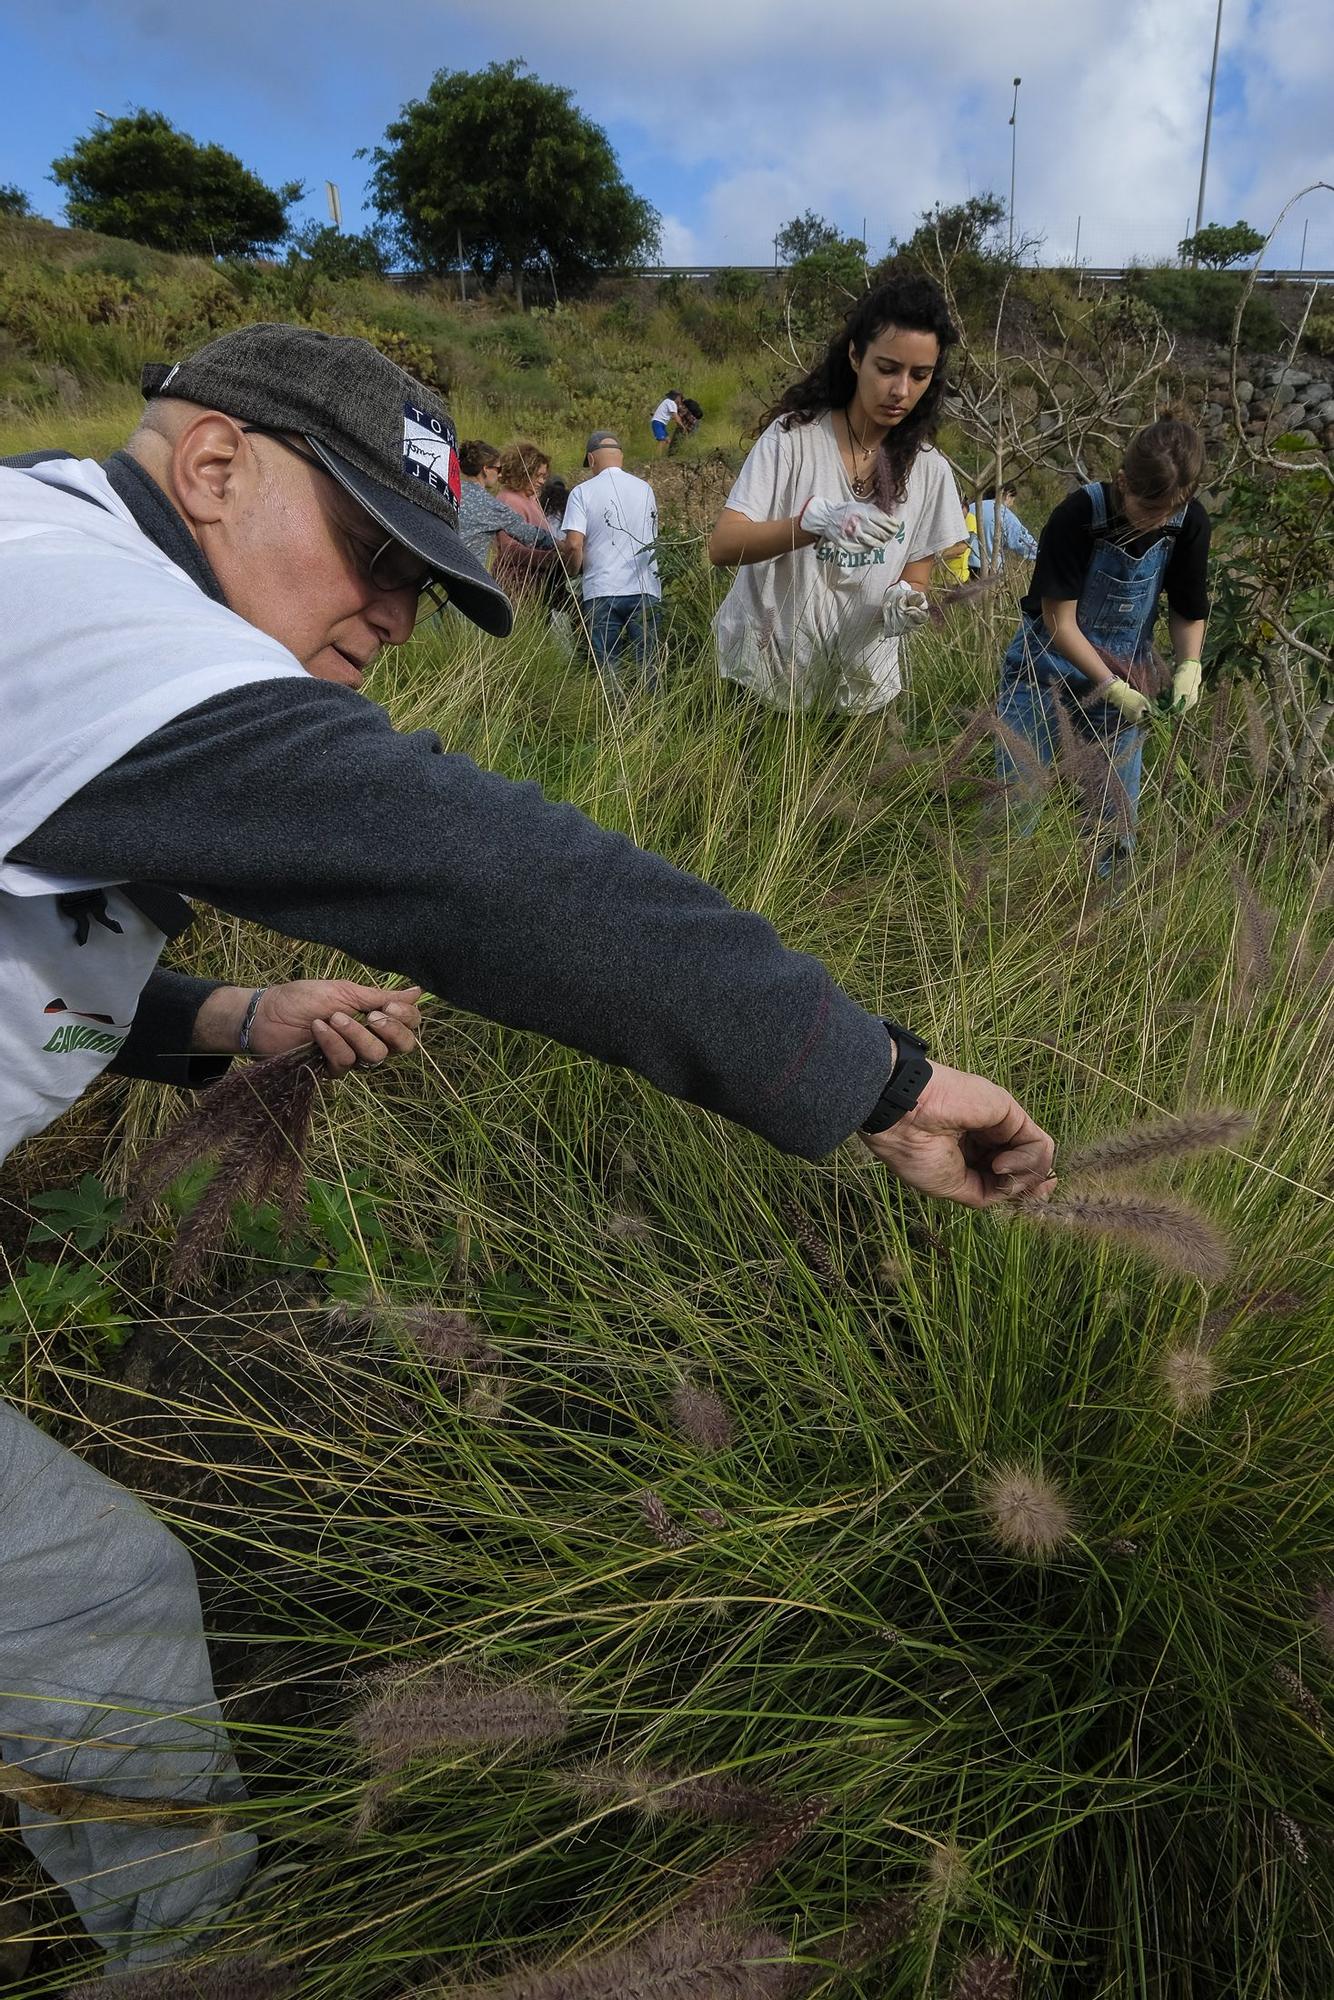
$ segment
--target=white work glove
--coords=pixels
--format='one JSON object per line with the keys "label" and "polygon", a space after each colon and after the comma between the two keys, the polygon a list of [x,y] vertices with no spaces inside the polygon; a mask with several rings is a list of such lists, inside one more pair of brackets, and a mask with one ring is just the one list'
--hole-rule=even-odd
{"label": "white work glove", "polygon": [[1102,688],[1103,698],[1112,703],[1132,725],[1139,726],[1147,721],[1151,712],[1151,704],[1147,696],[1135,689],[1121,677],[1115,677]]}
{"label": "white work glove", "polygon": [[806,501],[798,517],[798,527],[815,535],[820,543],[850,552],[869,551],[903,535],[903,523],[871,503],[859,501],[836,501],[814,496]]}
{"label": "white work glove", "polygon": [[1172,681],[1172,705],[1174,712],[1184,713],[1194,708],[1200,699],[1202,675],[1202,663],[1195,659],[1188,659],[1177,664]]}
{"label": "white work glove", "polygon": [[888,637],[904,637],[928,622],[930,617],[929,600],[924,592],[900,580],[886,594],[882,614],[883,630]]}

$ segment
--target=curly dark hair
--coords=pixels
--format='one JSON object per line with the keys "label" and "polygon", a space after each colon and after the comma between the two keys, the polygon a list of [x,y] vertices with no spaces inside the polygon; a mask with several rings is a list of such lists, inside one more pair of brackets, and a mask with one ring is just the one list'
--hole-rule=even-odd
{"label": "curly dark hair", "polygon": [[803,379],[788,389],[761,421],[764,426],[783,418],[785,429],[811,422],[831,409],[845,410],[855,395],[856,379],[849,356],[850,348],[862,357],[871,343],[888,327],[935,335],[940,351],[931,382],[911,413],[885,436],[876,463],[876,499],[883,506],[899,505],[905,497],[909,473],[919,451],[933,439],[946,389],[946,361],[959,337],[940,286],[926,276],[897,276],[869,292],[854,306],[818,364]]}

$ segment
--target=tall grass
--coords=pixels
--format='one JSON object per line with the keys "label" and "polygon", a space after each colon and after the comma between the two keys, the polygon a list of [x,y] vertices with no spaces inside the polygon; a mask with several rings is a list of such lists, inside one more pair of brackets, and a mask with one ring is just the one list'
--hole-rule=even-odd
{"label": "tall grass", "polygon": [[[390,1258],[366,1252],[367,1314],[329,1320],[323,1280],[232,1244],[222,1300],[167,1315],[154,1243],[113,1243],[106,1265],[144,1324],[137,1355],[104,1383],[56,1337],[31,1341],[23,1383],[34,1407],[153,1496],[193,1548],[269,1875],[233,1917],[227,1947],[277,1955],[312,2000],[447,1994],[794,1992],[885,1999],[1022,1992],[1026,2000],[1285,2000],[1329,1991],[1334,1880],[1334,1496],[1331,1492],[1331,917],[1320,862],[1257,803],[1244,744],[1190,727],[1174,761],[1154,742],[1133,889],[1115,906],[1095,879],[1074,805],[1054,796],[1032,841],[1012,841],[986,786],[991,749],[949,750],[990,689],[1011,614],[993,603],[914,643],[908,696],[889,719],[843,726],[757,714],[717,686],[702,639],[713,583],[687,545],[664,689],[616,708],[528,615],[505,648],[435,625],[384,665],[372,690],[400,722],[565,798],[704,875],[828,961],[858,997],[910,1021],[948,1058],[1004,1078],[1068,1149],[1211,1103],[1252,1111],[1187,1159],[1121,1158],[1130,1197],[1186,1196],[1227,1229],[1235,1267],[1221,1282],[1169,1274],[1119,1246],[929,1206],[886,1181],[855,1145],[811,1167],[565,1050],[432,1007],[420,1056],[331,1091],[312,1166],[329,1186],[367,1184]],[[206,918],[200,962],[244,980],[325,969],[324,954]],[[1272,921],[1268,970],[1236,986],[1246,927],[1233,871]],[[407,1329],[406,1310],[467,1314],[442,1366]],[[166,1114],[146,1088],[121,1112],[110,1172]],[[458,1714],[472,1700],[494,1721],[469,1737]],[[542,1715],[550,1727],[500,1730],[494,1715]],[[397,1753],[366,1755],[387,1712]],[[728,1945],[697,1928],[727,1905]]]}

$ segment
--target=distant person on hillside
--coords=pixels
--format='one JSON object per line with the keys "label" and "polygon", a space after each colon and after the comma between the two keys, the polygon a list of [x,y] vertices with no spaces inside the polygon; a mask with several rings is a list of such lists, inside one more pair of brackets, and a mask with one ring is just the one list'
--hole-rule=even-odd
{"label": "distant person on hillside", "polygon": [[497,448],[481,440],[469,440],[460,447],[461,488],[459,534],[468,550],[481,562],[487,562],[495,536],[503,530],[512,543],[530,548],[549,548],[555,546],[549,527],[515,519],[515,510],[495,495],[500,482],[501,453]]}
{"label": "distant person on hillside", "polygon": [[547,478],[537,497],[544,517],[553,535],[559,537],[562,531],[562,524],[569,495],[568,481],[554,475]]}
{"label": "distant person on hillside", "polygon": [[626,656],[632,653],[651,688],[655,681],[655,663],[662,592],[654,550],[659,526],[656,499],[649,483],[623,470],[623,451],[614,433],[598,430],[589,437],[585,458],[593,476],[575,487],[570,494],[563,525],[567,560],[572,571],[582,571],[584,612],[595,662],[608,684],[618,679]]}
{"label": "distant person on hillside", "polygon": [[[987,488],[982,501],[982,532],[990,566],[995,571],[1003,571],[1007,551],[1030,563],[1037,558],[1038,544],[1013,510],[1017,489],[1011,482],[1002,486],[1000,496],[1001,525],[999,547],[995,539],[996,490],[994,485]],[[977,526],[975,519],[969,531],[968,568],[972,575],[979,575],[981,568]]]}
{"label": "distant person on hillside", "polygon": [[676,432],[682,428],[682,411],[685,398],[679,389],[672,389],[667,392],[654,411],[651,420],[651,428],[658,455],[665,455]]}
{"label": "distant person on hillside", "polygon": [[[1056,761],[1064,732],[1095,748],[1105,762],[1105,783],[1096,809],[1099,827],[1097,873],[1106,878],[1133,846],[1153,674],[1152,643],[1161,595],[1166,594],[1174,667],[1170,690],[1174,708],[1183,713],[1198,703],[1202,671],[1200,660],[1208,615],[1207,564],[1212,524],[1196,493],[1205,463],[1202,438],[1190,424],[1171,418],[1152,423],[1131,440],[1114,480],[1089,482],[1058,503],[1041,532],[1031,586],[1021,602],[1021,622],[1002,665],[998,713],[1030,745],[1044,766]],[[1013,757],[999,744],[997,769],[1011,786],[1023,778]],[[1032,830],[1032,806],[1015,820],[1020,832]]]}
{"label": "distant person on hillside", "polygon": [[[505,528],[496,536],[495,576],[510,596],[539,595],[553,603],[559,595],[563,581],[559,554],[554,545],[529,545]],[[550,475],[550,456],[535,444],[523,442],[510,445],[500,456],[500,477],[496,497],[521,520],[551,535],[537,495]]]}
{"label": "distant person on hillside", "polygon": [[709,542],[710,561],[739,568],[714,622],[720,672],[777,708],[863,713],[880,710],[900,693],[899,640],[929,618],[925,587],[937,557],[966,540],[963,513],[949,465],[931,442],[945,392],[945,363],[957,337],[941,291],[929,278],[897,278],[867,294],[853,309],[816,368],[782,396],[747,458]]}

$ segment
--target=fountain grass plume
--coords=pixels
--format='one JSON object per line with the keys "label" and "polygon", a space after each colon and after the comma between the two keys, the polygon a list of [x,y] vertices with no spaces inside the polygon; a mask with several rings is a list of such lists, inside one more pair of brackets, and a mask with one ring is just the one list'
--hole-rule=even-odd
{"label": "fountain grass plume", "polygon": [[1159,1358],[1156,1372],[1176,1412],[1184,1416],[1206,1405],[1221,1384],[1218,1364],[1206,1349],[1194,1345],[1170,1349]]}
{"label": "fountain grass plume", "polygon": [[1124,832],[1130,830],[1131,816],[1128,794],[1112,762],[1110,753],[1103,739],[1081,733],[1076,726],[1065,701],[1057,696],[1050,706],[1054,717],[1058,773],[1074,788],[1089,815]]}
{"label": "fountain grass plume", "polygon": [[446,1666],[407,1682],[375,1685],[350,1720],[351,1731],[362,1757],[381,1775],[392,1773],[422,1758],[450,1750],[495,1749],[548,1743],[565,1735],[570,1723],[565,1701],[551,1691],[528,1682],[499,1680],[461,1666]]}
{"label": "fountain grass plume", "polygon": [[1015,2000],[1017,1989],[1015,1968],[1012,1960],[1003,1955],[986,1953],[973,1955],[958,1967],[949,1991],[949,2000]]}
{"label": "fountain grass plume", "polygon": [[671,1814],[718,1823],[742,1823],[764,1828],[781,1820],[787,1802],[780,1795],[720,1772],[687,1776],[665,1769],[608,1760],[560,1774],[561,1781],[588,1798],[633,1809],[649,1817]]}
{"label": "fountain grass plume", "polygon": [[1236,1144],[1254,1128],[1254,1117],[1251,1113],[1220,1106],[1183,1113],[1160,1120],[1147,1122],[1097,1138],[1064,1154],[1062,1166],[1065,1175],[1109,1175],[1132,1172],[1159,1160],[1185,1156],[1198,1151]]}
{"label": "fountain grass plume", "polygon": [[831,1810],[832,1800],[816,1795],[793,1808],[748,1844],[721,1858],[697,1881],[684,1906],[691,1913],[720,1918],[734,1912]]}
{"label": "fountain grass plume", "polygon": [[733,1429],[731,1416],[721,1399],[714,1392],[683,1381],[673,1389],[669,1401],[670,1418],[681,1437],[703,1456],[712,1456],[727,1450],[732,1443]]}
{"label": "fountain grass plume", "polygon": [[933,1845],[928,1853],[925,1868],[925,1888],[928,1899],[945,1911],[955,1909],[968,1898],[974,1879],[972,1866],[966,1851],[955,1843],[946,1841]]}
{"label": "fountain grass plume", "polygon": [[1273,947],[1278,921],[1276,914],[1262,904],[1252,883],[1240,867],[1232,867],[1231,876],[1238,909],[1232,991],[1233,1005],[1242,1012],[1271,987],[1274,977]]}
{"label": "fountain grass plume", "polygon": [[1029,792],[1040,792],[1049,788],[1052,778],[1052,768],[1043,762],[1031,742],[1008,724],[997,714],[993,714],[991,721],[991,734],[995,743],[1004,750],[1016,770],[1018,785]]}
{"label": "fountain grass plume", "polygon": [[498,1357],[479,1322],[463,1311],[429,1306],[411,1306],[401,1312],[398,1321],[402,1333],[420,1359],[436,1371],[451,1371],[470,1361],[494,1362]]}
{"label": "fountain grass plume", "polygon": [[1048,1557],[1073,1537],[1075,1525],[1073,1509],[1056,1484],[1040,1473],[1012,1463],[998,1466],[983,1482],[980,1493],[981,1504],[989,1520],[995,1539],[1010,1553],[1037,1561]]}
{"label": "fountain grass plume", "polygon": [[1276,1662],[1272,1669],[1273,1678],[1317,1734],[1324,1734],[1324,1714],[1319,1701],[1313,1692],[1296,1672],[1284,1662]]}
{"label": "fountain grass plume", "polygon": [[213,1963],[177,1962],[123,1974],[110,1985],[99,1978],[66,1989],[66,2000],[104,2000],[113,1990],[117,2000],[288,2000],[298,1992],[297,1975],[259,1954],[249,1953]]}
{"label": "fountain grass plume", "polygon": [[1026,1197],[1013,1204],[1017,1214],[1043,1228],[1073,1232],[1095,1240],[1114,1241],[1133,1254],[1144,1257],[1168,1273],[1214,1284],[1226,1276],[1231,1264],[1231,1248],[1216,1226],[1188,1203],[1165,1195],[1121,1191],[1111,1188],[1093,1188],[1083,1193],[1057,1194],[1045,1202]]}
{"label": "fountain grass plume", "polygon": [[142,1154],[136,1164],[126,1219],[141,1218],[149,1203],[186,1170],[205,1161],[215,1161],[215,1170],[191,1211],[179,1223],[169,1265],[169,1283],[178,1292],[208,1275],[219,1253],[232,1212],[238,1203],[274,1202],[289,1233],[301,1220],[309,1142],[321,1084],[330,1074],[321,1057],[309,1047],[254,1063],[238,1064],[201,1094],[200,1101]]}
{"label": "fountain grass plume", "polygon": [[803,1970],[792,1963],[782,1938],[767,1930],[745,1931],[689,1919],[658,1926],[636,1942],[554,1968],[518,1968],[508,1975],[477,1985],[450,1984],[432,1989],[433,2000],[783,2000],[801,1990],[795,1976]]}
{"label": "fountain grass plume", "polygon": [[638,1497],[641,1516],[654,1537],[664,1548],[676,1550],[689,1546],[693,1538],[688,1530],[675,1521],[660,1496],[652,1489],[643,1489]]}
{"label": "fountain grass plume", "polygon": [[788,1199],[780,1204],[780,1212],[787,1223],[809,1269],[822,1284],[831,1285],[836,1282],[836,1270],[828,1243],[797,1202]]}

